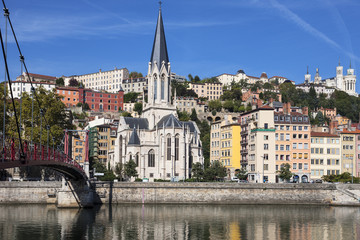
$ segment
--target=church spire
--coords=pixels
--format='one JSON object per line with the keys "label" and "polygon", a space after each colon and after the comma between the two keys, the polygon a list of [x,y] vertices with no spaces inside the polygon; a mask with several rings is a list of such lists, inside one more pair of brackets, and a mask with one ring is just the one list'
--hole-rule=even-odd
{"label": "church spire", "polygon": [[155,62],[156,62],[159,69],[160,70],[162,63],[163,62],[164,62],[166,67],[169,61],[169,60],[166,43],[164,28],[162,17],[161,5],[162,3],[160,0],[159,12],[156,29],[152,52],[150,61],[154,67]]}

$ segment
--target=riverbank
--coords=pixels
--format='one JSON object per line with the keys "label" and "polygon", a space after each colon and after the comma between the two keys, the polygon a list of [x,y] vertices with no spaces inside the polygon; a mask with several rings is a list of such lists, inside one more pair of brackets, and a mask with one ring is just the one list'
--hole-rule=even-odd
{"label": "riverbank", "polygon": [[[167,182],[161,183],[137,183],[119,182],[115,183],[99,182],[94,182],[94,204],[106,203],[121,204],[127,203],[152,204],[162,204],[167,203],[174,204],[178,203],[185,204],[291,204],[316,205],[353,206],[360,206],[360,184],[249,184],[227,183],[171,183]],[[61,190],[61,182],[0,182],[0,204],[15,203],[35,203],[56,204],[59,191]]]}

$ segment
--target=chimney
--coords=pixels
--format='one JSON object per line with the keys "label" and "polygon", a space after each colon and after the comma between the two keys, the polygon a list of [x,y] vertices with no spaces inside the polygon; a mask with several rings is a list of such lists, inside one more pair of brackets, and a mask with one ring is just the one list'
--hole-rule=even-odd
{"label": "chimney", "polygon": [[283,108],[284,114],[290,114],[291,110],[291,104],[292,103],[288,102],[284,104],[283,103]]}
{"label": "chimney", "polygon": [[257,108],[260,108],[263,104],[262,100],[261,99],[257,99]]}
{"label": "chimney", "polygon": [[308,115],[308,107],[303,107],[302,110],[302,114],[304,115]]}

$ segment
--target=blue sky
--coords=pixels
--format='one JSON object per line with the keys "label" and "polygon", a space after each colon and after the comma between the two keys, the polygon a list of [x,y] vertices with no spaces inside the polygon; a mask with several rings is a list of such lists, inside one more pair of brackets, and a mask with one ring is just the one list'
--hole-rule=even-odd
{"label": "blue sky", "polygon": [[[303,81],[307,65],[313,77],[318,66],[322,78],[334,76],[339,57],[345,70],[349,65],[350,58],[357,74],[360,63],[360,28],[359,24],[360,0],[354,0],[195,0],[164,0],[162,8],[169,55],[173,72],[182,75],[198,75],[202,78],[228,73],[233,73],[242,68],[248,75],[259,76],[264,71],[270,76],[278,75],[286,77],[299,83]],[[97,72],[100,68],[106,70],[125,67],[132,71],[138,71],[146,74],[152,46],[158,11],[158,1],[148,0],[77,0],[73,1],[65,0],[60,1],[50,0],[7,0],[6,3],[30,72],[54,76],[82,74]],[[12,78],[20,74],[21,70],[14,42],[9,36],[8,51],[9,61]],[[4,20],[1,19],[1,30],[5,35]],[[4,76],[2,67],[0,73]]]}

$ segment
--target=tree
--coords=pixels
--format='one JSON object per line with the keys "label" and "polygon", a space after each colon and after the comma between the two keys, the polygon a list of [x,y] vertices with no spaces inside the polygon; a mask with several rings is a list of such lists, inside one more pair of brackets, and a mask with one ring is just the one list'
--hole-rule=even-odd
{"label": "tree", "polygon": [[201,132],[200,139],[202,143],[203,152],[204,158],[204,167],[207,168],[209,167],[210,163],[210,127],[207,121],[206,120],[202,120],[198,125],[200,132]]}
{"label": "tree", "polygon": [[83,103],[83,110],[86,110],[84,111],[90,110],[90,108],[88,104],[89,103],[85,103],[84,105]]}
{"label": "tree", "polygon": [[222,180],[227,174],[226,167],[222,166],[222,165],[219,161],[215,161],[209,166],[211,167],[206,168],[204,173],[204,177],[207,181],[211,181]]}
{"label": "tree", "polygon": [[131,178],[129,177],[137,177],[138,175],[136,168],[137,166],[135,162],[131,159],[126,163],[124,165],[124,173],[127,177]]}
{"label": "tree", "polygon": [[132,116],[129,112],[125,111],[124,110],[121,114],[121,116],[126,117],[132,117]]}
{"label": "tree", "polygon": [[191,121],[198,122],[198,119],[197,114],[195,109],[193,108],[191,113],[190,118]]}
{"label": "tree", "polygon": [[129,78],[138,78],[143,77],[142,73],[134,71],[129,74]]}
{"label": "tree", "polygon": [[215,110],[219,112],[220,110],[221,112],[222,106],[221,101],[219,100],[212,100],[208,102],[208,106],[210,111]]}
{"label": "tree", "polygon": [[64,86],[64,80],[61,76],[60,78],[56,79],[56,85],[59,86]]}
{"label": "tree", "polygon": [[319,111],[316,116],[315,119],[315,124],[320,125],[318,126],[322,126],[325,122],[325,119],[323,113],[320,111]]}
{"label": "tree", "polygon": [[131,103],[129,102],[133,103],[136,102],[138,97],[139,93],[135,92],[129,92],[125,94],[124,95],[124,103]]}
{"label": "tree", "polygon": [[236,175],[237,176],[239,180],[247,180],[248,174],[247,170],[245,169],[247,168],[242,167],[238,172]]}
{"label": "tree", "polygon": [[287,181],[288,183],[290,179],[293,175],[290,170],[290,164],[288,163],[284,164],[282,164],[280,169],[281,170],[277,171],[278,175],[281,179]]}
{"label": "tree", "polygon": [[137,102],[136,104],[135,102],[134,108],[134,112],[135,110],[138,114],[140,116],[142,112],[143,108],[143,104],[141,102]]}
{"label": "tree", "polygon": [[201,81],[200,77],[197,75],[196,75],[193,80],[196,84],[197,83]]}
{"label": "tree", "polygon": [[225,109],[229,111],[229,112],[233,112],[234,108],[234,104],[232,100],[228,100],[224,102],[223,107]]}
{"label": "tree", "polygon": [[193,78],[194,79],[192,75],[190,74],[188,74],[188,80],[191,82],[193,82]]}
{"label": "tree", "polygon": [[115,166],[115,173],[116,173],[119,180],[121,181],[123,179],[124,175],[124,164],[120,162],[118,162]]}
{"label": "tree", "polygon": [[74,78],[71,78],[69,81],[69,86],[78,87],[79,86],[79,82]]}
{"label": "tree", "polygon": [[198,182],[203,179],[204,175],[204,171],[203,166],[202,164],[198,162],[199,163],[193,163],[192,166],[192,178],[195,178]]}
{"label": "tree", "polygon": [[177,114],[180,121],[189,121],[190,119],[190,118],[189,114],[185,111],[179,112],[181,111],[177,111]]}

